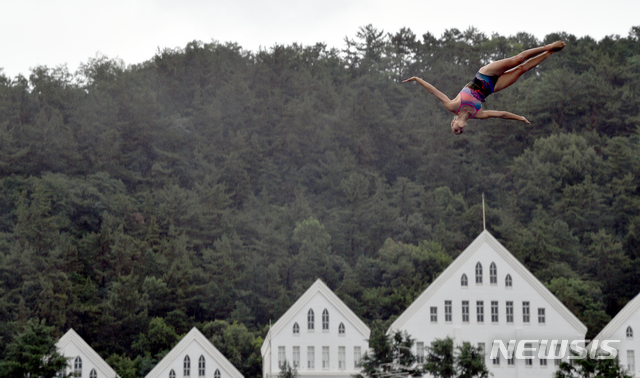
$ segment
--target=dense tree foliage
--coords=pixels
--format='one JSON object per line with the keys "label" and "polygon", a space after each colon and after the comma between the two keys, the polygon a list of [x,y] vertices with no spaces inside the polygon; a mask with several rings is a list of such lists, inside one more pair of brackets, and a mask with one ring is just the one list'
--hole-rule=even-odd
{"label": "dense tree foliage", "polygon": [[[640,27],[634,27],[627,37],[611,36],[598,41],[555,33],[541,41],[524,32],[510,37],[449,29],[439,38],[429,34],[418,36],[406,28],[389,34],[368,25],[346,41],[344,51],[316,46],[280,45],[253,53],[233,44],[192,42],[182,49],[164,49],[142,64],[130,66],[105,56],[91,59],[73,74],[64,67],[35,67],[28,77],[0,78],[0,360],[8,358],[10,345],[30,318],[44,319],[57,338],[71,326],[124,376],[143,376],[190,327],[197,326],[212,340],[225,340],[226,354],[247,377],[260,376],[258,349],[270,320],[276,320],[316,278],[321,278],[366,322],[395,318],[482,230],[481,194],[487,195],[487,228],[588,326],[591,337],[640,290]],[[561,37],[568,46],[520,79],[513,87],[489,97],[485,106],[526,115],[532,125],[496,119],[474,122],[462,137],[451,134],[449,114],[425,90],[399,81],[413,75],[422,77],[453,97],[482,64]]]}

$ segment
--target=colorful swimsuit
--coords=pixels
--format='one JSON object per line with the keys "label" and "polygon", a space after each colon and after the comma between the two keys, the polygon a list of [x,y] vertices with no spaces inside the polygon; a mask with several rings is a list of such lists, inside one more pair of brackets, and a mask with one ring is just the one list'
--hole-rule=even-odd
{"label": "colorful swimsuit", "polygon": [[482,102],[484,102],[486,97],[492,93],[499,76],[488,76],[478,72],[475,76],[474,79],[465,86],[460,93],[460,105],[456,113],[457,115],[463,105],[473,106],[477,110],[471,117],[473,119],[482,106]]}

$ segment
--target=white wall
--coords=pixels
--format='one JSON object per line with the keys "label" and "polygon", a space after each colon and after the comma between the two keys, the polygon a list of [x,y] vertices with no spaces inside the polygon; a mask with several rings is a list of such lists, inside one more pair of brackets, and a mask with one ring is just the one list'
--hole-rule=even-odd
{"label": "white wall", "polygon": [[203,347],[200,343],[195,340],[192,340],[186,349],[170,362],[162,371],[157,373],[157,377],[164,378],[169,378],[169,374],[172,369],[176,372],[176,378],[183,378],[184,367],[183,365],[185,357],[188,355],[190,359],[190,377],[196,378],[199,377],[198,372],[198,363],[200,356],[204,356],[205,360],[205,377],[209,378],[213,378],[215,370],[219,369],[221,374],[221,378],[230,378],[229,373],[223,369]]}
{"label": "white wall", "polygon": [[[278,346],[284,346],[287,361],[293,366],[293,346],[300,346],[300,366],[297,370],[300,376],[314,376],[318,377],[329,376],[347,376],[358,373],[360,369],[354,368],[354,346],[360,346],[362,355],[367,351],[368,343],[363,335],[318,291],[303,309],[290,320],[279,333],[272,336],[270,354],[264,357],[265,369],[264,376],[277,376],[280,371],[278,364]],[[315,346],[315,369],[307,369],[307,346]],[[324,370],[322,366],[322,346],[328,346],[330,354],[330,367]],[[338,368],[338,349],[341,345],[345,347],[346,367],[342,370]],[[315,326],[313,331],[309,331],[307,327],[307,314],[309,309],[313,309],[315,317]],[[324,308],[329,311],[329,331],[322,330],[322,315]],[[340,323],[345,324],[345,335],[338,335],[338,329]],[[297,322],[301,330],[298,335],[293,335],[293,325]],[[268,371],[268,361],[271,362],[271,372]]]}
{"label": "white wall", "polygon": [[97,378],[116,378],[113,376],[109,376],[107,372],[100,370],[100,368],[94,364],[92,362],[86,354],[71,341],[62,349],[58,352],[67,358],[68,365],[67,372],[69,373],[74,371],[74,361],[79,355],[82,360],[82,378],[89,378],[91,370],[95,369],[97,374]]}
{"label": "white wall", "polygon": [[[494,340],[504,340],[505,344],[510,340],[539,339],[583,339],[585,334],[579,334],[567,320],[547,302],[545,298],[531,286],[488,244],[484,243],[427,301],[401,328],[406,331],[418,342],[424,342],[425,348],[435,339],[440,339],[450,336],[457,345],[467,340],[476,346],[484,342],[486,350],[486,365],[496,378],[505,377],[549,377],[555,369],[554,361],[548,359],[546,367],[540,365],[538,358],[534,358],[532,366],[525,366],[524,360],[516,360],[514,365],[508,366],[506,360],[501,357],[500,366],[494,366],[488,356]],[[484,322],[479,324],[476,318],[476,303],[479,299],[484,301]],[[506,323],[506,301],[513,301],[514,309],[514,323]],[[475,284],[475,269],[477,261],[483,265],[483,284]],[[469,300],[469,323],[462,323],[462,300]],[[497,266],[497,284],[489,284],[489,269],[493,261]],[[445,322],[445,300],[452,300],[452,322]],[[491,301],[498,301],[498,323],[491,322]],[[530,323],[523,323],[523,301],[530,302]],[[545,308],[545,324],[538,324],[538,308]],[[430,322],[430,309],[433,306],[437,307],[437,323]],[[507,274],[511,275],[514,284],[511,288],[505,287],[505,278]],[[464,272],[468,277],[468,288],[461,287],[461,277]]]}
{"label": "white wall", "polygon": [[[623,325],[622,325],[607,339],[614,340],[620,340],[620,343],[615,343],[609,344],[618,350],[618,356],[619,362],[626,370],[629,366],[628,355],[628,351],[634,351],[634,359],[633,363],[635,367],[633,372],[629,371],[630,375],[635,374],[635,376],[640,376],[640,369],[638,365],[640,358],[640,310],[636,310]],[[633,333],[633,337],[629,338],[626,335],[627,326],[631,326]]]}

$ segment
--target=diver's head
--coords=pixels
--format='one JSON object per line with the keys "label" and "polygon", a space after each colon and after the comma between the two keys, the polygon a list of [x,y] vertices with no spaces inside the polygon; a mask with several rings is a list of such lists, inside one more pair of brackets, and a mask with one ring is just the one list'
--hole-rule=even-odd
{"label": "diver's head", "polygon": [[452,121],[451,122],[451,127],[453,132],[458,135],[463,133],[463,130],[466,125],[466,121],[456,115],[455,115]]}

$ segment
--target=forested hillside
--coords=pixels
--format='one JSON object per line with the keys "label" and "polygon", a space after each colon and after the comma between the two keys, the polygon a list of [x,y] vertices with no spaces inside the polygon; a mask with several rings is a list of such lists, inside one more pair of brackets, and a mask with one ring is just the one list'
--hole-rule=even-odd
{"label": "forested hillside", "polygon": [[[543,42],[524,32],[515,36],[486,35],[474,29],[419,36],[406,29],[388,34],[367,25],[339,50],[322,46],[276,46],[253,54],[234,44],[192,42],[182,49],[164,49],[142,64],[129,66],[104,56],[91,59],[73,74],[64,67],[35,67],[28,78],[0,76],[0,361],[14,336],[30,318],[38,318],[55,327],[57,338],[71,326],[119,371],[144,376],[184,332],[197,325],[248,378],[261,376],[259,348],[270,320],[276,321],[308,286],[320,277],[369,325],[396,317],[482,230],[481,193],[487,198],[487,228],[588,326],[591,337],[640,290],[640,26],[625,37],[611,36],[599,41],[567,35],[548,35]],[[568,46],[525,75],[512,87],[488,98],[485,107],[524,115],[532,124],[496,119],[470,122],[462,136],[451,133],[449,113],[419,85],[400,83],[403,79],[419,75],[453,98],[483,64],[562,38]]]}

